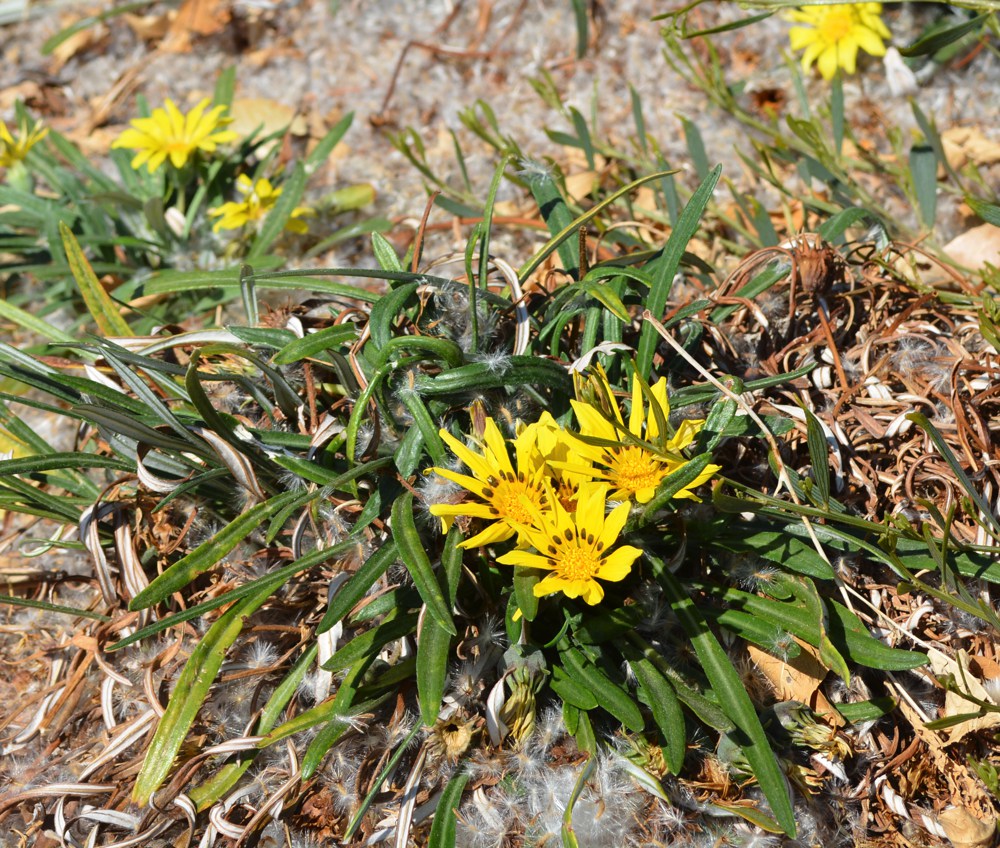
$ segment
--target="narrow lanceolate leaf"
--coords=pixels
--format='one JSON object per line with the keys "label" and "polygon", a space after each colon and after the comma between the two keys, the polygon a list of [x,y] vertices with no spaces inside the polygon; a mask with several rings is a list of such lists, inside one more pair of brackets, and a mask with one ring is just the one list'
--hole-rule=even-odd
{"label": "narrow lanceolate leaf", "polygon": [[162,600],[185,586],[231,551],[264,521],[281,510],[284,506],[300,494],[296,491],[284,493],[249,509],[218,533],[172,565],[156,578],[130,602],[129,608],[134,610],[146,608]]}
{"label": "narrow lanceolate leaf", "polygon": [[756,711],[736,670],[694,603],[670,572],[664,569],[658,576],[667,598],[693,645],[708,679],[723,710],[736,725],[743,737],[742,750],[752,769],[778,823],[790,837],[796,834],[795,816],[787,784]]}
{"label": "narrow lanceolate leaf", "polygon": [[637,680],[640,698],[651,708],[655,722],[663,734],[666,744],[663,750],[664,757],[672,774],[680,774],[686,750],[686,728],[682,708],[673,687],[648,659],[642,658],[629,662]]}
{"label": "narrow lanceolate leaf", "polygon": [[425,550],[424,545],[416,529],[413,514],[413,495],[407,492],[394,502],[391,512],[391,522],[392,532],[401,556],[430,615],[451,635],[457,635],[449,606],[444,597],[440,584]]}
{"label": "narrow lanceolate leaf", "polygon": [[275,579],[264,584],[254,593],[233,606],[217,620],[195,648],[180,675],[164,714],[160,721],[148,750],[133,792],[133,800],[144,806],[168,775],[175,758],[223,662],[225,653],[242,630],[245,619],[264,603],[279,586],[282,580]]}
{"label": "narrow lanceolate leaf", "polygon": [[818,419],[810,409],[803,407],[807,425],[807,444],[813,471],[813,479],[820,503],[825,507],[829,506],[830,492],[829,450],[823,429]]}
{"label": "narrow lanceolate leaf", "polygon": [[[418,643],[416,661],[417,690],[423,723],[428,726],[434,724],[438,715],[445,690],[452,635],[439,621],[431,616],[425,616],[418,634]],[[441,558],[447,604],[449,609],[454,605],[462,569],[462,549],[458,547],[463,537],[457,527],[452,527],[446,539]]]}
{"label": "narrow lanceolate leaf", "polygon": [[[656,319],[662,316],[673,281],[687,245],[698,229],[702,215],[712,196],[722,170],[720,165],[713,169],[692,196],[682,213],[661,255],[649,263],[645,270],[653,275],[653,284],[646,301],[647,307]],[[657,341],[655,328],[647,322],[643,325],[638,349],[637,364],[638,373],[648,381]]]}
{"label": "narrow lanceolate leaf", "polygon": [[117,306],[103,288],[70,228],[60,220],[59,229],[69,266],[87,308],[102,334],[109,336],[125,337],[134,335],[129,326],[119,312]]}
{"label": "narrow lanceolate leaf", "polygon": [[336,625],[373,587],[386,571],[398,558],[397,544],[391,539],[383,543],[381,547],[365,561],[363,565],[343,584],[329,604],[327,611],[316,629],[317,635],[321,635]]}
{"label": "narrow lanceolate leaf", "polygon": [[601,707],[621,722],[625,727],[634,732],[640,732],[646,727],[640,711],[636,704],[623,688],[613,681],[591,662],[577,649],[570,647],[560,651],[564,672],[587,688],[591,690]]}
{"label": "narrow lanceolate leaf", "polygon": [[461,796],[470,777],[469,772],[459,771],[450,779],[439,800],[435,811],[427,848],[455,848],[456,842],[456,814],[461,801]]}

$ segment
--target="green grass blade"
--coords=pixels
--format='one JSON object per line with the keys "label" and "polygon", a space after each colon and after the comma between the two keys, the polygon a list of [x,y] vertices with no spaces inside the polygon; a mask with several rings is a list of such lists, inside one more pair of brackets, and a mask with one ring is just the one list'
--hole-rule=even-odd
{"label": "green grass blade", "polygon": [[694,603],[668,569],[664,569],[657,575],[667,598],[692,643],[722,708],[745,738],[741,747],[777,820],[787,835],[794,837],[796,830],[795,815],[786,781],[756,711],[736,670]]}
{"label": "green grass blade", "polygon": [[424,543],[417,532],[413,514],[414,494],[407,492],[394,501],[391,512],[391,525],[393,537],[398,547],[400,555],[429,613],[447,633],[453,636],[458,634],[452,619],[450,607],[444,596],[440,584],[425,550]]}
{"label": "green grass blade", "polygon": [[[423,723],[427,726],[433,725],[437,719],[445,690],[452,635],[434,617],[426,616],[419,632],[416,661],[417,690]],[[456,527],[452,527],[446,539],[442,556],[442,572],[446,585],[446,598],[449,608],[454,605],[461,573],[463,551],[458,546],[463,537]]]}
{"label": "green grass blade", "polygon": [[450,778],[440,798],[435,812],[429,837],[427,848],[455,848],[456,842],[456,815],[461,802],[461,797],[470,778],[468,771],[460,770]]}
{"label": "green grass blade", "polygon": [[[710,201],[722,171],[722,166],[718,165],[707,176],[686,205],[661,254],[648,265],[644,270],[653,276],[653,285],[646,302],[646,306],[657,320],[662,316],[673,281],[687,245],[697,231],[704,211]],[[649,381],[653,357],[657,344],[658,336],[653,326],[647,322],[642,328],[638,349],[637,362],[638,372],[644,380]]]}
{"label": "green grass blade", "polygon": [[[597,216],[606,208],[622,197],[646,183],[655,180],[661,179],[678,172],[674,170],[667,170],[649,174],[630,183],[613,193],[582,215],[568,224],[551,238],[523,265],[518,270],[518,279],[523,284],[526,280],[543,262],[581,227]],[[575,266],[577,259],[574,251],[572,265]]]}
{"label": "green grass blade", "polygon": [[255,593],[245,598],[224,613],[212,626],[193,651],[178,679],[165,712],[158,725],[147,752],[133,791],[133,799],[141,805],[146,805],[167,776],[192,724],[220,669],[227,650],[242,631],[246,618],[262,605],[281,584],[282,580],[272,579],[261,585]]}
{"label": "green grass blade", "polygon": [[71,273],[76,281],[86,306],[102,334],[108,336],[129,337],[133,334],[128,324],[119,312],[116,304],[105,291],[85,256],[76,238],[65,222],[59,221],[59,230]]}
{"label": "green grass blade", "polygon": [[317,634],[322,634],[344,618],[351,609],[373,588],[375,584],[387,570],[398,558],[398,550],[395,542],[390,538],[373,554],[364,563],[337,592],[329,604],[327,611],[317,628]]}
{"label": "green grass blade", "polygon": [[280,510],[289,502],[300,495],[298,491],[290,491],[274,497],[249,509],[208,540],[168,568],[158,576],[130,602],[130,610],[146,609],[187,585],[200,574],[212,567],[244,540],[254,530],[262,523]]}

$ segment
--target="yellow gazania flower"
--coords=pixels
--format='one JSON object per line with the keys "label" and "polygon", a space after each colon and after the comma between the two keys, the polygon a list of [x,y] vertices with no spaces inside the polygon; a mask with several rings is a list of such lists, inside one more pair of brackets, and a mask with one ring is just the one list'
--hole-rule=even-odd
{"label": "yellow gazania flower", "polygon": [[180,169],[199,151],[212,154],[218,145],[236,140],[239,136],[235,131],[220,129],[232,119],[222,116],[227,107],[218,104],[206,113],[209,98],[201,100],[187,115],[182,114],[172,100],[166,99],[164,108],[154,109],[150,117],[134,119],[131,124],[112,144],[112,148],[125,148],[138,151],[130,163],[136,171],[145,163],[151,173],[156,171],[168,157],[174,168]]}
{"label": "yellow gazania flower", "polygon": [[548,475],[553,483],[555,494],[566,509],[571,509],[571,504],[576,498],[580,485],[592,481],[594,474],[593,468],[579,454],[579,442],[557,423],[548,411],[542,413],[538,421],[520,427],[515,442],[526,453],[536,453],[541,460],[548,465]]}
{"label": "yellow gazania flower", "polygon": [[[662,378],[650,389],[656,408],[651,403],[647,409],[637,375],[632,382],[632,402],[627,431],[636,437],[657,448],[656,453],[640,445],[623,443],[622,434],[593,404],[577,400],[570,401],[580,425],[580,435],[618,444],[593,445],[579,439],[577,452],[595,465],[594,477],[608,482],[612,489],[610,497],[616,500],[634,500],[639,503],[649,503],[663,479],[687,463],[680,452],[691,443],[704,424],[703,420],[683,420],[671,438],[661,432],[659,420],[666,422],[669,415],[666,380]],[[620,428],[626,428],[603,371],[599,369],[591,384],[596,400],[617,422]],[[700,500],[691,490],[709,479],[721,466],[707,465],[701,474],[673,497]]]}
{"label": "yellow gazania flower", "polygon": [[605,515],[607,485],[583,484],[578,494],[575,511],[569,512],[553,494],[551,509],[545,510],[533,509],[532,525],[517,528],[523,537],[537,552],[514,550],[498,558],[498,563],[543,569],[551,572],[534,586],[534,596],[541,597],[560,592],[572,598],[581,597],[587,604],[594,605],[604,598],[604,590],[598,580],[616,582],[625,579],[642,550],[627,544],[611,552],[628,517],[629,505],[624,502]]}
{"label": "yellow gazania flower", "polygon": [[[262,178],[254,182],[247,175],[240,175],[236,182],[237,191],[243,196],[243,200],[227,202],[218,207],[209,210],[209,216],[220,218],[213,226],[213,231],[217,232],[222,229],[239,229],[250,223],[260,221],[275,204],[282,191],[281,187],[275,188],[268,179]],[[295,207],[284,229],[300,234],[308,231],[308,224],[299,218],[315,214],[309,207]]]}
{"label": "yellow gazania flower", "polygon": [[792,27],[789,34],[792,50],[805,50],[802,59],[803,69],[807,71],[814,61],[824,79],[831,80],[839,67],[848,73],[855,73],[857,52],[859,48],[874,56],[884,56],[886,52],[883,40],[892,36],[881,19],[882,5],[876,2],[811,6],[789,12],[787,19],[806,25]]}
{"label": "yellow gazania flower", "polygon": [[515,443],[516,471],[511,462],[505,441],[494,420],[486,417],[481,453],[471,450],[444,429],[440,430],[440,436],[454,453],[470,469],[473,477],[437,466],[428,470],[459,485],[471,493],[476,500],[455,504],[433,504],[429,509],[432,515],[441,518],[443,533],[448,530],[456,517],[463,516],[485,519],[491,523],[479,533],[461,543],[460,547],[468,548],[496,543],[514,537],[518,527],[530,524],[535,511],[548,508],[549,497],[544,484],[546,468],[540,457],[527,442]]}
{"label": "yellow gazania flower", "polygon": [[37,125],[31,130],[24,121],[20,124],[18,137],[13,137],[4,121],[0,120],[0,167],[8,168],[19,162],[23,161],[33,146],[46,136],[48,130]]}

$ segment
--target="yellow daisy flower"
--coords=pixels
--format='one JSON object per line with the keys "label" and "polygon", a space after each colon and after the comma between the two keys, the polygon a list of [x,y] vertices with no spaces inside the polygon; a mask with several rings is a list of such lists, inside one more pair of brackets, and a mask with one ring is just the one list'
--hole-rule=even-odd
{"label": "yellow daisy flower", "polygon": [[551,572],[534,586],[534,596],[541,597],[560,592],[571,598],[581,597],[587,604],[594,605],[604,598],[604,590],[598,580],[616,582],[625,578],[641,553],[640,549],[626,544],[611,552],[627,519],[630,507],[627,503],[619,504],[609,514],[605,513],[607,486],[603,484],[584,484],[579,491],[575,511],[569,512],[553,494],[551,510],[530,509],[533,514],[532,524],[516,528],[537,552],[515,550],[498,557],[498,563],[543,569]]}
{"label": "yellow daisy flower", "polygon": [[235,141],[239,136],[235,131],[220,129],[232,119],[222,116],[227,107],[218,105],[205,112],[210,101],[206,97],[184,116],[170,99],[165,100],[165,108],[154,109],[150,117],[133,119],[130,128],[124,131],[112,144],[112,148],[125,148],[138,151],[130,164],[136,171],[145,163],[150,172],[155,172],[168,157],[174,168],[180,169],[199,151],[212,154],[219,144]]}
{"label": "yellow daisy flower", "polygon": [[[683,420],[672,437],[661,431],[661,422],[666,423],[669,415],[666,380],[662,377],[650,390],[653,402],[646,406],[644,394],[637,376],[633,378],[631,408],[627,431],[657,450],[622,441],[622,430],[626,430],[619,406],[615,401],[603,370],[598,369],[589,386],[593,402],[571,401],[583,437],[601,440],[601,445],[578,440],[577,453],[594,464],[593,477],[611,484],[610,498],[617,500],[634,500],[639,503],[649,503],[663,479],[687,463],[680,451],[691,444],[704,424],[703,420]],[[709,479],[721,466],[707,465],[703,472],[688,486],[673,497],[700,500],[691,490]],[[608,419],[607,414],[617,421],[617,427]]]}
{"label": "yellow daisy flower", "polygon": [[831,80],[839,67],[848,73],[855,73],[858,48],[874,56],[885,56],[886,50],[883,40],[890,38],[891,34],[881,19],[882,5],[876,1],[852,4],[817,5],[791,11],[786,15],[789,20],[806,25],[792,27],[789,34],[792,50],[803,50],[802,65],[807,72],[814,61],[824,79]]}
{"label": "yellow daisy flower", "polygon": [[457,484],[471,493],[475,499],[457,504],[433,504],[429,509],[432,515],[441,518],[443,532],[447,532],[456,517],[463,516],[485,519],[490,522],[481,532],[461,543],[461,547],[469,548],[496,543],[514,537],[518,527],[530,524],[536,511],[548,509],[549,495],[545,486],[546,465],[527,440],[515,442],[516,471],[512,464],[505,441],[494,420],[487,416],[480,453],[476,453],[443,429],[439,434],[455,455],[470,469],[473,477],[444,468],[435,467],[428,470]]}
{"label": "yellow daisy flower", "polygon": [[[219,218],[212,228],[216,233],[222,229],[239,229],[250,223],[260,221],[275,204],[282,191],[281,187],[274,188],[268,179],[262,178],[254,182],[247,175],[240,175],[236,182],[237,191],[243,196],[243,200],[226,202],[222,206],[207,210],[210,216]],[[308,224],[300,218],[313,215],[313,210],[307,207],[295,207],[284,229],[301,234],[308,231]]]}
{"label": "yellow daisy flower", "polygon": [[567,510],[572,509],[571,504],[576,498],[580,485],[593,479],[594,471],[584,458],[579,457],[579,442],[559,425],[547,410],[535,423],[520,426],[515,442],[527,454],[536,453],[541,460],[548,465],[549,476],[554,485],[555,494]]}
{"label": "yellow daisy flower", "polygon": [[45,137],[48,129],[37,126],[30,130],[25,120],[20,124],[18,137],[14,137],[9,130],[5,122],[0,119],[0,168],[8,168],[19,162],[23,161],[32,147]]}

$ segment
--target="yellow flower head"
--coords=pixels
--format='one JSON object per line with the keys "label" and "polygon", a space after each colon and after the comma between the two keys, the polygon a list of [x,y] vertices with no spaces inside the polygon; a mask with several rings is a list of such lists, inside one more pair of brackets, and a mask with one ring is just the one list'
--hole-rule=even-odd
{"label": "yellow flower head", "polygon": [[428,470],[457,484],[471,493],[475,499],[457,504],[433,504],[428,511],[442,520],[442,530],[447,531],[456,517],[462,516],[486,519],[490,523],[481,532],[461,543],[461,547],[474,547],[503,541],[514,536],[518,527],[531,523],[534,513],[548,508],[550,495],[544,484],[545,462],[527,441],[515,442],[516,470],[512,464],[505,441],[494,420],[487,416],[480,453],[471,450],[442,428],[440,436],[454,453],[470,469],[473,477],[437,466]]}
{"label": "yellow flower head", "polygon": [[887,52],[883,40],[890,38],[890,32],[881,19],[882,5],[875,2],[810,6],[789,12],[788,19],[806,26],[793,26],[789,31],[792,50],[803,50],[802,65],[805,71],[815,62],[824,79],[831,80],[839,67],[848,73],[855,73],[857,52],[859,48],[874,56],[883,56]]}
{"label": "yellow flower head", "polygon": [[590,483],[580,488],[574,511],[568,511],[554,494],[550,497],[551,508],[547,510],[529,509],[533,515],[531,525],[516,528],[537,552],[518,550],[509,552],[498,558],[498,563],[543,569],[551,572],[534,586],[534,596],[539,597],[561,592],[572,598],[580,597],[587,603],[593,605],[603,600],[604,590],[598,580],[616,582],[625,579],[642,550],[626,544],[611,552],[628,517],[629,505],[624,502],[605,514],[607,485]]}
{"label": "yellow flower head", "polygon": [[32,147],[46,136],[48,129],[37,126],[30,130],[26,121],[22,121],[19,128],[19,135],[15,138],[10,132],[6,124],[0,119],[0,168],[8,168],[19,162],[23,161]]}
{"label": "yellow flower head", "polygon": [[[260,221],[275,204],[282,192],[282,187],[275,188],[268,179],[262,178],[254,182],[247,175],[241,175],[237,178],[236,189],[243,196],[243,200],[227,202],[218,207],[209,210],[209,215],[220,219],[213,225],[213,230],[217,232],[222,229],[239,229],[250,223]],[[308,224],[300,218],[314,214],[308,207],[295,207],[284,229],[301,234],[308,231]]]}
{"label": "yellow flower head", "polygon": [[227,107],[218,104],[206,113],[209,99],[205,98],[184,116],[170,99],[165,100],[165,108],[154,109],[150,117],[133,119],[130,128],[124,131],[112,145],[113,148],[125,148],[137,151],[130,165],[137,170],[145,163],[151,173],[156,171],[168,157],[174,168],[180,169],[199,151],[212,154],[218,145],[236,140],[238,136],[235,131],[220,129],[232,119],[222,116]]}
{"label": "yellow flower head", "polygon": [[[593,477],[609,482],[612,489],[610,497],[616,500],[634,500],[639,503],[649,503],[663,479],[687,463],[680,452],[692,442],[704,424],[703,420],[683,420],[672,437],[665,432],[669,411],[666,381],[663,377],[649,389],[651,401],[648,405],[638,375],[633,378],[631,411],[629,417],[627,432],[657,450],[623,440],[624,422],[603,370],[598,369],[589,386],[590,401],[575,400],[571,403],[580,426],[581,439],[577,442],[577,454],[594,463]],[[691,490],[710,478],[721,466],[707,465],[703,472],[688,486],[673,496],[698,500]],[[601,444],[587,443],[586,438],[600,440]]]}
{"label": "yellow flower head", "polygon": [[539,459],[547,465],[555,493],[566,509],[572,509],[571,504],[576,498],[580,485],[593,479],[594,471],[585,458],[580,458],[578,441],[559,425],[548,411],[542,413],[538,421],[519,427],[515,443],[525,455],[537,454]]}

